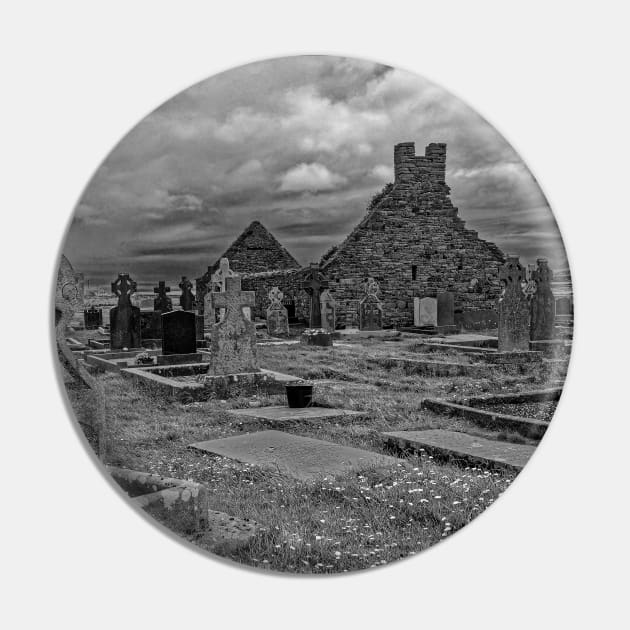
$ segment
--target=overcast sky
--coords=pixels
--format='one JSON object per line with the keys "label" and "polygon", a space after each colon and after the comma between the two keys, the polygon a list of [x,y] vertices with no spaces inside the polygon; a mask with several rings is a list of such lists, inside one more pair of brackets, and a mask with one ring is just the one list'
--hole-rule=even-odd
{"label": "overcast sky", "polygon": [[92,284],[108,284],[123,270],[143,285],[184,275],[194,278],[202,274],[254,218],[259,220],[304,264],[315,260],[344,237],[363,216],[369,199],[393,178],[393,144],[415,140],[417,154],[430,142],[447,142],[447,182],[460,217],[483,238],[494,241],[506,252],[519,253],[523,262],[533,262],[537,256],[548,256],[552,268],[567,267],[558,231],[545,198],[528,169],[508,143],[485,120],[448,92],[416,75],[368,62],[342,58],[312,56],[277,59],[249,65],[217,75],[178,94],[146,117],[108,155],[82,195],[64,249],[76,271],[83,271]]}

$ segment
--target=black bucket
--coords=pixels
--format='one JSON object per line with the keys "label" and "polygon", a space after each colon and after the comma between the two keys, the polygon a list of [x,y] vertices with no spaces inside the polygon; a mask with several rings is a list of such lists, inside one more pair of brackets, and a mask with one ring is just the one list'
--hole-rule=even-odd
{"label": "black bucket", "polygon": [[312,406],[313,384],[294,383],[296,384],[286,384],[286,391],[288,406],[291,408],[301,408]]}

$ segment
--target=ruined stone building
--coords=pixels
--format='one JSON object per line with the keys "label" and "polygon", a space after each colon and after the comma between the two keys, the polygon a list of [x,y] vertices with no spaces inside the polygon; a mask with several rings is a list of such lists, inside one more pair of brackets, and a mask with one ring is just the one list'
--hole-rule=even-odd
{"label": "ruined stone building", "polygon": [[[456,310],[493,309],[500,293],[499,268],[506,258],[497,246],[480,238],[476,231],[468,229],[450,200],[450,189],[445,180],[446,144],[430,143],[422,156],[416,155],[413,141],[394,146],[395,181],[373,197],[364,217],[345,240],[322,257],[320,267],[330,284],[330,290],[336,300],[338,325],[356,326],[358,322],[358,303],[363,296],[362,285],[369,276],[375,278],[380,285],[384,325],[402,326],[413,324],[413,297],[433,296],[442,291],[453,291]],[[242,289],[256,291],[255,316],[263,317],[268,304],[267,294],[272,286],[279,286],[285,295],[284,302],[293,318],[305,318],[307,310],[307,296],[300,286],[308,274],[308,267],[301,268],[294,257],[256,220],[234,242],[222,256],[229,258],[232,270],[243,274]],[[198,297],[206,293],[211,274],[219,265],[218,259],[197,282]]]}

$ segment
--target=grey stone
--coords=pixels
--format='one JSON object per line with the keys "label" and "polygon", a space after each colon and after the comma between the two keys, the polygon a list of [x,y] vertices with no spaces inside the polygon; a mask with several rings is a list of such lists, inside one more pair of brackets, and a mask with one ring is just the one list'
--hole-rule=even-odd
{"label": "grey stone", "polygon": [[185,311],[193,311],[195,307],[195,297],[192,291],[192,282],[187,279],[187,277],[183,276],[178,286],[181,290],[180,301],[181,308]]}
{"label": "grey stone", "polygon": [[523,289],[525,282],[525,271],[516,255],[511,254],[507,256],[507,261],[500,271],[500,277],[503,284],[503,292],[498,301],[499,322],[498,329],[498,352],[528,351],[530,338],[530,310],[528,298]]}
{"label": "grey stone", "polygon": [[401,463],[400,459],[360,449],[339,445],[316,439],[298,436],[273,430],[269,430],[202,442],[191,445],[195,449],[238,460],[242,462],[264,467],[305,481],[314,481],[326,476],[333,476],[376,466],[389,466]]}
{"label": "grey stone", "polygon": [[359,329],[363,331],[377,331],[382,329],[383,321],[383,303],[378,299],[379,286],[375,279],[369,277],[363,286],[365,295],[359,304]]}
{"label": "grey stone", "polygon": [[317,423],[323,421],[343,420],[362,415],[362,413],[357,411],[335,408],[315,407],[297,408],[293,408],[281,406],[272,406],[268,407],[237,409],[230,410],[229,413],[240,418],[246,419],[250,418],[267,422],[274,427],[301,421],[306,422]]}
{"label": "grey stone", "polygon": [[531,274],[535,287],[535,291],[531,299],[530,308],[531,317],[530,328],[530,339],[533,341],[546,340],[551,340],[553,337],[555,318],[555,301],[551,286],[551,282],[553,279],[553,271],[549,268],[547,258],[538,258],[536,267]]}
{"label": "grey stone", "polygon": [[421,298],[414,298],[414,326],[437,326],[437,302],[436,298],[430,297],[425,297]]}
{"label": "grey stone", "polygon": [[255,325],[243,314],[243,306],[253,306],[255,302],[255,293],[248,291],[241,291],[241,280],[239,275],[226,278],[226,292],[212,292],[212,303],[214,308],[225,308],[225,315],[219,323],[213,324],[211,335],[211,357],[209,373],[214,375],[253,372],[257,371]]}
{"label": "grey stone", "polygon": [[438,293],[436,300],[437,300],[437,326],[452,326],[455,324],[454,319],[454,295],[450,292],[444,292],[442,293]]}
{"label": "grey stone", "polygon": [[288,314],[287,309],[283,306],[282,301],[284,294],[277,286],[271,289],[268,295],[270,301],[270,305],[266,313],[266,319],[268,334],[271,336],[288,336],[289,332]]}
{"label": "grey stone", "polygon": [[120,273],[117,280],[111,283],[112,292],[118,297],[118,305],[110,310],[110,346],[112,350],[127,348],[136,348],[141,346],[141,318],[140,309],[131,303],[131,296],[137,289],[136,282],[132,280],[128,274]]}
{"label": "grey stone", "polygon": [[318,264],[312,263],[309,268],[309,278],[301,284],[301,288],[310,296],[309,315],[309,328],[321,328],[323,324],[322,319],[322,308],[320,300],[320,295],[323,289],[328,288],[328,281],[321,272]]}
{"label": "grey stone", "polygon": [[331,332],[335,330],[336,324],[336,304],[334,299],[328,290],[324,289],[320,294],[321,316],[321,326],[323,329]]}
{"label": "grey stone", "polygon": [[403,431],[387,432],[382,434],[386,441],[395,444],[402,449],[423,450],[453,460],[463,460],[469,463],[504,467],[514,470],[521,470],[525,465],[535,450],[534,446],[522,444],[517,444],[501,441],[495,441],[458,432],[437,429],[418,431]]}

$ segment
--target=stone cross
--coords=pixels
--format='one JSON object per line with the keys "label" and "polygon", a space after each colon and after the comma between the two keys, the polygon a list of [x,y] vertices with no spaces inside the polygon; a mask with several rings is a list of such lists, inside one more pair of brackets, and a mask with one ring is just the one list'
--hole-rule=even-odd
{"label": "stone cross", "polygon": [[328,331],[334,331],[336,326],[336,302],[328,290],[329,289],[324,289],[319,296],[321,308],[321,327]]}
{"label": "stone cross", "polygon": [[119,273],[117,280],[111,283],[111,290],[118,298],[118,307],[131,306],[131,295],[137,291],[137,283],[131,279],[129,273]]}
{"label": "stone cross", "polygon": [[370,277],[363,284],[363,288],[365,295],[359,304],[359,330],[382,330],[382,324],[383,306],[377,295],[380,289],[378,283],[375,279]]}
{"label": "stone cross", "polygon": [[192,292],[193,283],[189,281],[186,276],[183,276],[181,281],[178,285],[182,292],[180,298],[180,304],[183,310],[188,311],[193,311],[195,302],[194,296]]}
{"label": "stone cross", "polygon": [[270,301],[270,305],[266,312],[267,331],[270,336],[289,336],[288,312],[282,303],[284,294],[276,285],[269,291],[268,296]]}
{"label": "stone cross", "polygon": [[530,336],[531,340],[545,340],[553,338],[555,317],[555,299],[551,287],[551,282],[553,279],[553,271],[549,268],[547,258],[537,258],[537,267],[531,272],[531,279],[535,285],[535,291],[532,296],[530,303],[530,312],[531,316],[530,331]]}
{"label": "stone cross", "polygon": [[211,339],[211,355],[209,373],[216,374],[234,374],[257,371],[256,354],[256,340],[255,325],[246,317],[243,308],[255,306],[255,291],[241,291],[241,277],[236,275],[225,279],[225,292],[212,292],[212,303],[215,308],[225,308],[225,315],[221,321],[212,326]]}
{"label": "stone cross", "polygon": [[165,281],[159,281],[158,286],[153,288],[153,292],[158,295],[154,300],[154,311],[164,312],[173,310],[172,305],[172,300],[166,294],[171,291],[170,287],[165,285]]}
{"label": "stone cross", "polygon": [[137,290],[137,283],[131,279],[128,273],[120,273],[116,281],[111,283],[112,292],[118,297],[118,305],[110,310],[110,346],[112,350],[127,348],[138,348],[141,344],[141,326],[140,309],[131,304],[131,295]]}
{"label": "stone cross", "polygon": [[217,291],[221,292],[225,291],[225,280],[229,277],[234,277],[238,274],[230,269],[230,264],[228,258],[220,258],[219,268],[211,276],[212,290],[213,292]]}
{"label": "stone cross", "polygon": [[322,290],[328,287],[328,282],[320,271],[318,263],[311,263],[309,271],[310,277],[301,284],[301,288],[306,291],[310,298],[309,328],[320,328],[322,325],[321,313],[320,294]]}
{"label": "stone cross", "polygon": [[520,263],[517,255],[508,254],[506,263],[501,267],[499,276],[503,286],[503,292],[498,301],[499,322],[498,327],[498,352],[529,351],[530,329],[530,307],[528,298],[523,289],[523,284],[525,280],[525,271]]}

